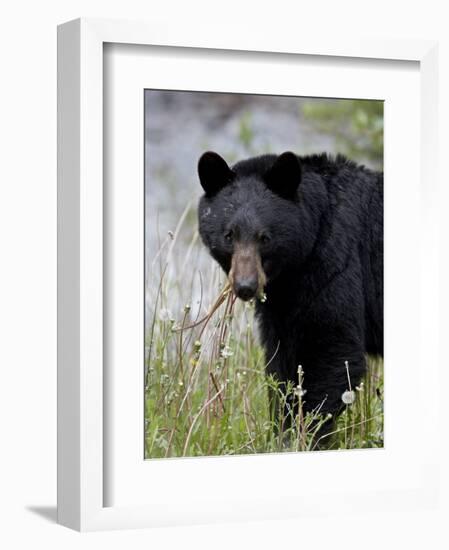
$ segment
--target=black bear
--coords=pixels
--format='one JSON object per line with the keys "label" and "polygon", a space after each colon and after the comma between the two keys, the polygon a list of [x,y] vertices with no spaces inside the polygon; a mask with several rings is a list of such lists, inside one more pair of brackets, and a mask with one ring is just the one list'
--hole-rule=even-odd
{"label": "black bear", "polygon": [[335,418],[343,406],[342,395],[348,388],[347,360],[352,385],[359,383],[366,369],[366,354],[383,355],[383,173],[370,170],[340,155],[333,157],[326,154],[298,156],[291,152],[275,155],[264,155],[241,161],[231,167],[215,152],[205,152],[198,162],[199,179],[205,193],[200,200],[198,211],[200,236],[211,254],[228,275],[235,294],[244,301],[256,298],[256,313],[269,370],[281,383],[298,382],[298,366],[302,365],[304,394],[303,405],[306,411],[317,410]]}

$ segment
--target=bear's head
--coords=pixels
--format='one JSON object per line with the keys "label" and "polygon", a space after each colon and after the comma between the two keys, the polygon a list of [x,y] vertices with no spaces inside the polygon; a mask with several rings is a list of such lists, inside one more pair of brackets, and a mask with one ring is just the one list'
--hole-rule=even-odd
{"label": "bear's head", "polygon": [[213,152],[205,152],[198,161],[198,172],[200,182],[205,192],[199,203],[198,214],[200,235],[211,254],[228,275],[236,295],[245,301],[263,294],[265,286],[296,265],[301,254],[301,238],[302,226],[299,188],[302,178],[301,160],[293,153],[287,152],[280,155],[265,155],[242,161],[230,167],[222,157]]}

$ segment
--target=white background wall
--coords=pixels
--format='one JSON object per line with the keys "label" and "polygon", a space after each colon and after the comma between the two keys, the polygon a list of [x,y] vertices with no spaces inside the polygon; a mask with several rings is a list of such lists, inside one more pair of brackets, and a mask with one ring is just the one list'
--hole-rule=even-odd
{"label": "white background wall", "polygon": [[[161,24],[170,24],[170,18],[179,18],[200,31],[208,21],[228,25],[231,36],[234,23],[247,24],[249,34],[254,25],[266,27],[268,33],[301,33],[302,28],[316,28],[316,34],[343,33],[358,27],[368,35],[422,37],[440,40],[442,67],[439,96],[449,98],[449,48],[448,21],[443,2],[431,0],[417,2],[382,0],[363,2],[359,0],[257,1],[228,0],[215,3],[205,0],[151,2],[135,0],[21,1],[3,3],[1,10],[0,119],[0,509],[0,546],[6,549],[23,547],[70,548],[139,548],[302,548],[375,548],[396,543],[407,549],[423,547],[435,549],[448,547],[449,536],[446,526],[449,511],[404,515],[368,517],[362,515],[346,519],[309,519],[299,521],[86,534],[81,535],[55,525],[56,483],[56,25],[79,16],[112,17],[130,19],[161,19]],[[440,164],[445,163],[448,147],[447,130],[440,134]],[[441,121],[448,124],[448,99],[439,112]],[[443,217],[449,193],[444,188],[441,202]],[[432,388],[424,388],[423,400],[432,398]],[[444,419],[442,426],[447,436],[447,412],[443,409]],[[442,313],[443,338],[449,325]],[[449,280],[447,261],[441,280]],[[442,396],[449,376],[443,372]],[[443,234],[448,234],[448,222],[444,220]],[[410,445],[422,445],[422,436]],[[445,291],[444,304],[449,305]],[[362,484],[364,480],[348,480]]]}

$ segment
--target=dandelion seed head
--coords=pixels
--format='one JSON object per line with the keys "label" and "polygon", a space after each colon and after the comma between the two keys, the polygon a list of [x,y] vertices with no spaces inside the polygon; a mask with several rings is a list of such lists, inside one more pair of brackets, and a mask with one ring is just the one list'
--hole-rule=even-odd
{"label": "dandelion seed head", "polygon": [[355,399],[355,392],[351,390],[352,391],[348,390],[342,394],[341,398],[344,404],[348,405],[354,403]]}

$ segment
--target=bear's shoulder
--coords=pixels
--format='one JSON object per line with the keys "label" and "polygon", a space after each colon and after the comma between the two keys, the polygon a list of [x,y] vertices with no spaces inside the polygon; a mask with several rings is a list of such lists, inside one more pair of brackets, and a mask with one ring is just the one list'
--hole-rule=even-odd
{"label": "bear's shoulder", "polygon": [[370,176],[376,179],[381,173],[371,169],[362,164],[358,163],[339,153],[335,155],[327,153],[321,153],[319,154],[306,155],[298,157],[300,160],[302,166],[307,170],[318,173],[322,175],[337,175],[340,173],[356,173],[361,175]]}

